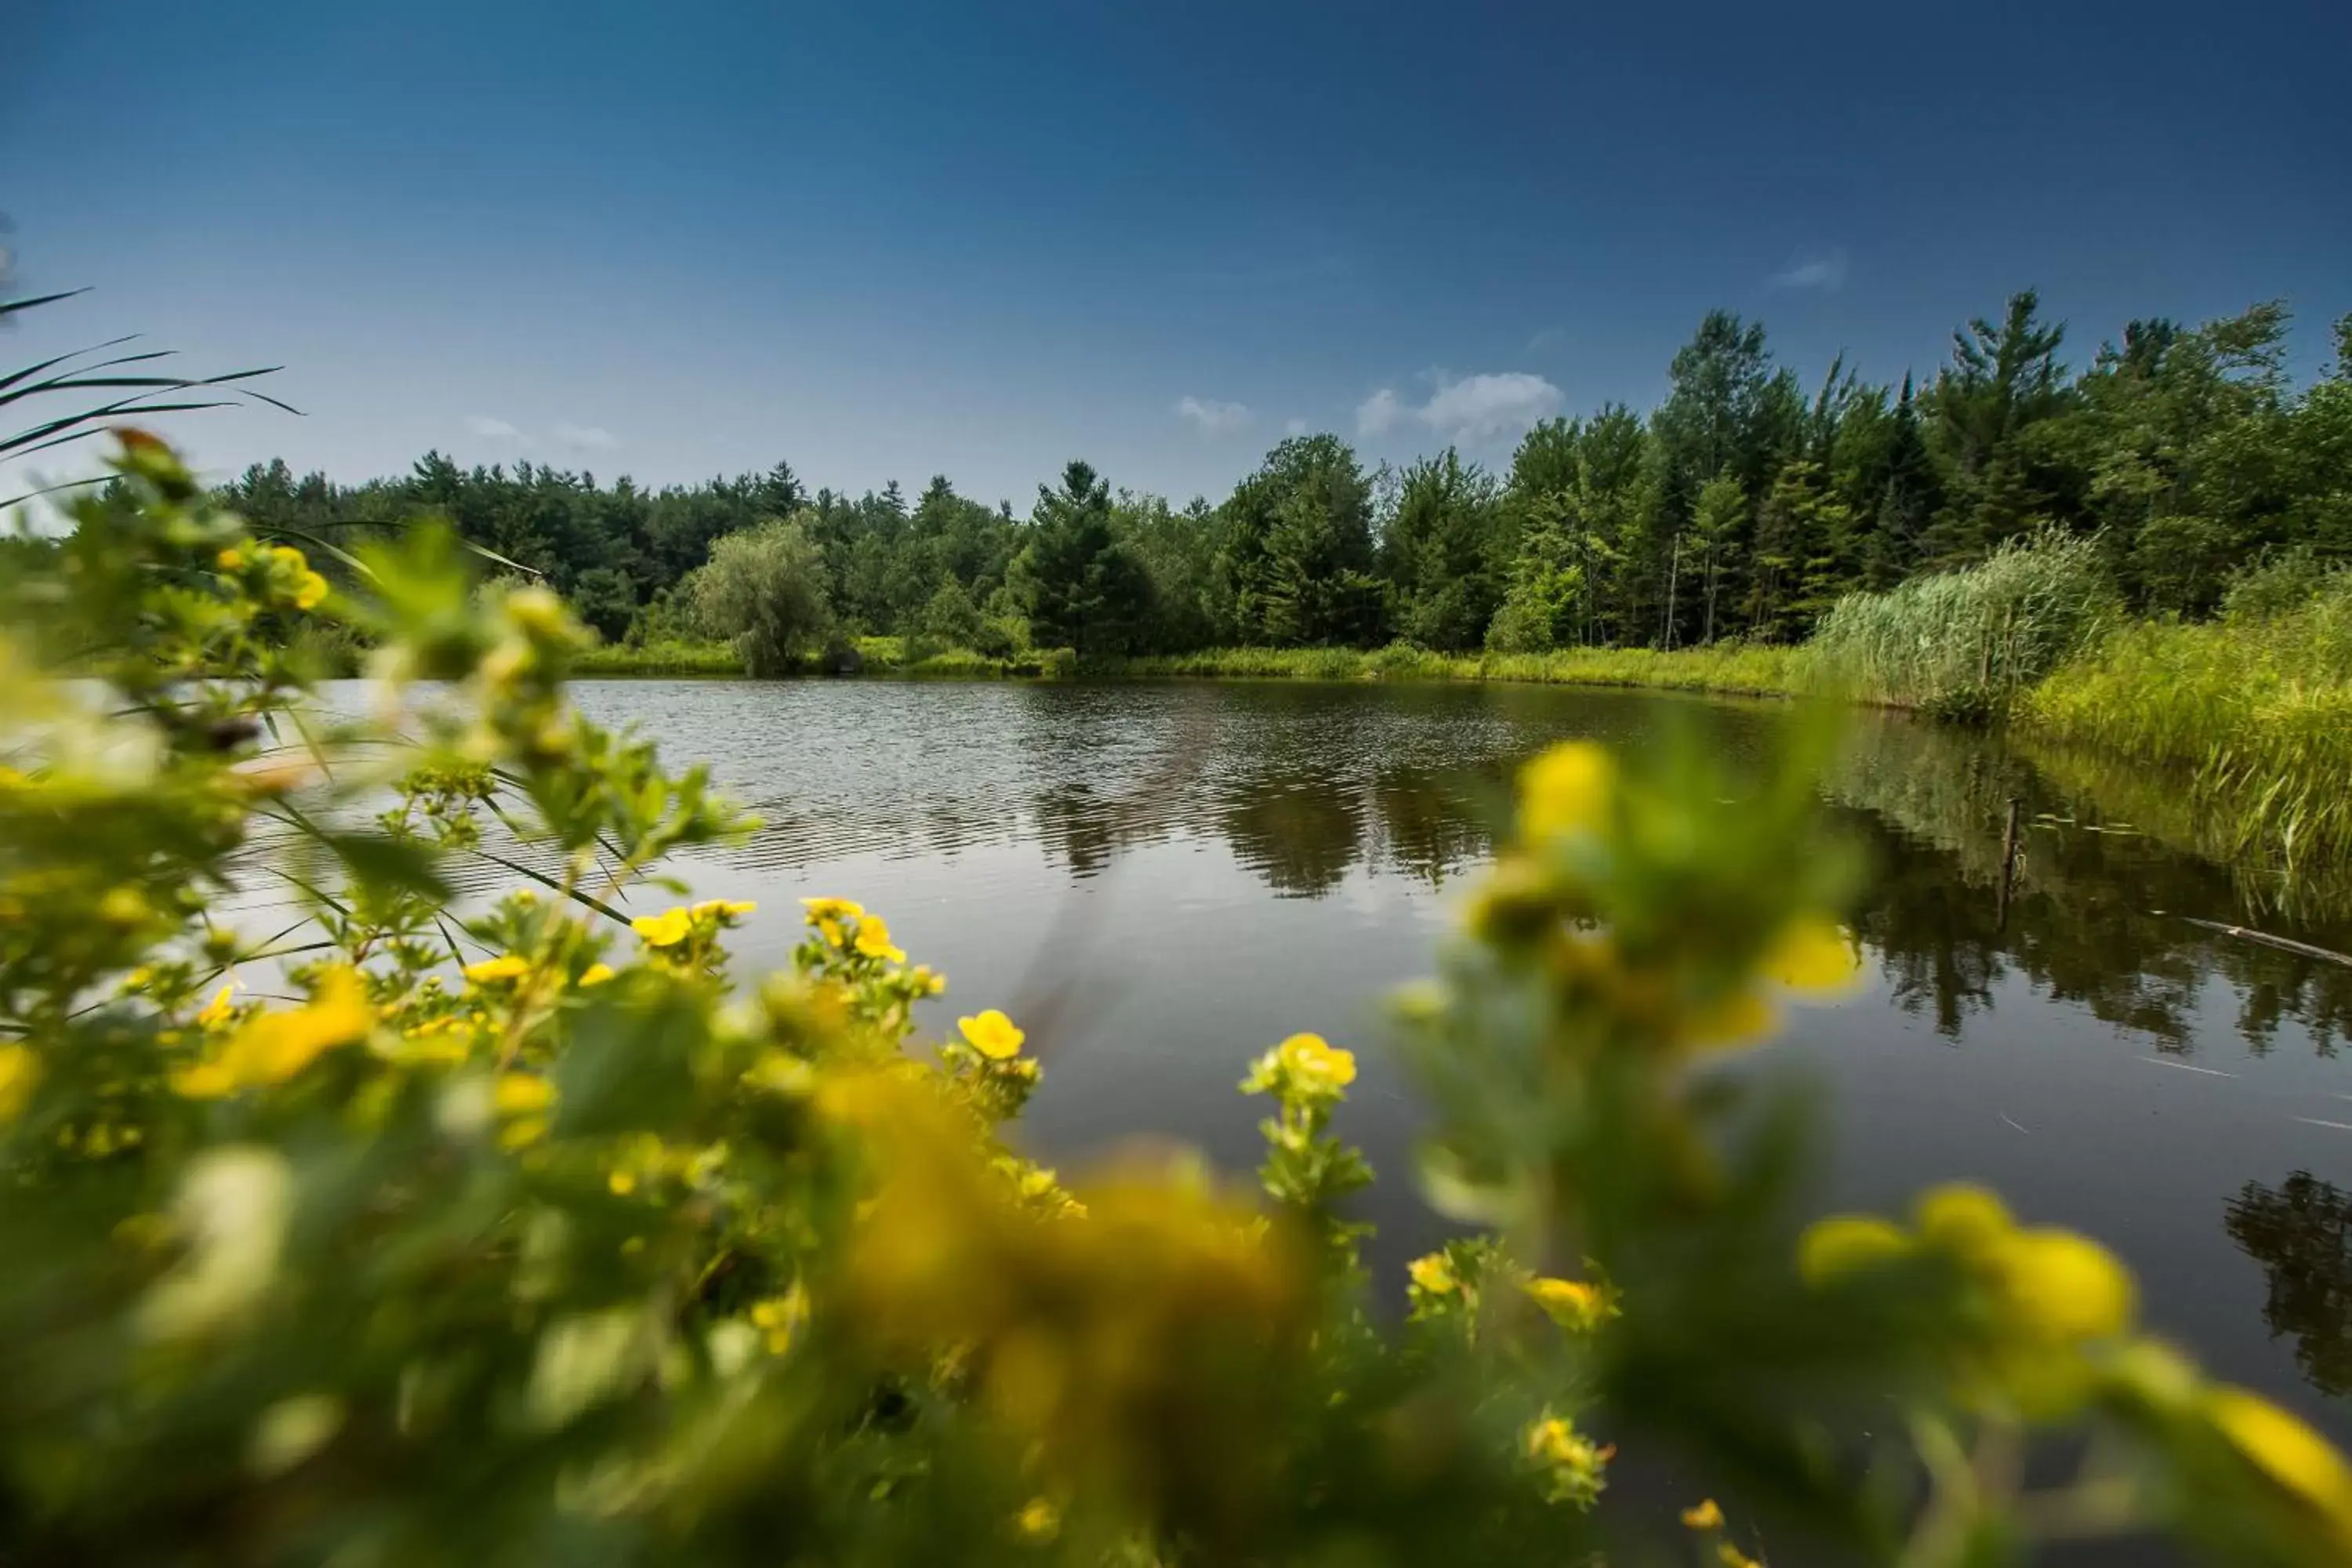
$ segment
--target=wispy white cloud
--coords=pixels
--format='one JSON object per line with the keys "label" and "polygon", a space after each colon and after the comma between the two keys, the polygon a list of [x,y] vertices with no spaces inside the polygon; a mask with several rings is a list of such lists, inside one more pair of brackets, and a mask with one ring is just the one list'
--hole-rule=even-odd
{"label": "wispy white cloud", "polygon": [[1407,416],[1408,408],[1392,389],[1381,388],[1362,402],[1357,409],[1357,426],[1359,436],[1366,437],[1381,436],[1394,428]]}
{"label": "wispy white cloud", "polygon": [[552,429],[554,441],[569,448],[600,450],[610,449],[617,445],[617,438],[608,430],[596,426],[559,423]]}
{"label": "wispy white cloud", "polygon": [[516,426],[506,420],[482,416],[471,416],[466,421],[467,428],[476,437],[487,439],[517,440],[521,439],[522,432]]}
{"label": "wispy white cloud", "polygon": [[1180,399],[1175,405],[1176,414],[1205,434],[1216,435],[1244,430],[1253,422],[1254,413],[1248,406],[1237,402],[1205,399],[1188,395]]}
{"label": "wispy white cloud", "polygon": [[1561,390],[1544,377],[1527,372],[1484,373],[1463,377],[1433,372],[1435,389],[1424,404],[1409,404],[1392,389],[1381,388],[1358,406],[1358,435],[1377,437],[1411,420],[1452,442],[1485,442],[1517,435],[1559,410],[1564,399]]}
{"label": "wispy white cloud", "polygon": [[1833,291],[1842,287],[1847,277],[1849,263],[1846,252],[1840,247],[1801,255],[1769,280],[1772,288],[1789,289],[1816,289]]}
{"label": "wispy white cloud", "polygon": [[1529,356],[1547,352],[1559,345],[1565,339],[1566,334],[1563,329],[1556,326],[1541,328],[1531,334],[1523,352]]}

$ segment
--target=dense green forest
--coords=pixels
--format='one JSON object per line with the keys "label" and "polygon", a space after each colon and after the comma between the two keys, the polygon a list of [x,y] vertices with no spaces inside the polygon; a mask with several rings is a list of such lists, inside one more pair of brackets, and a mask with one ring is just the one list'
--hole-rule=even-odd
{"label": "dense green forest", "polygon": [[1671,360],[1669,395],[1646,416],[1621,404],[1535,426],[1499,473],[1449,450],[1401,469],[1368,466],[1335,434],[1286,439],[1223,500],[1173,506],[1073,462],[1024,517],[960,496],[944,475],[910,498],[896,482],[857,497],[808,486],[786,462],[763,473],[657,489],[529,463],[468,469],[430,452],[405,476],[351,487],[257,463],[225,496],[259,526],[342,541],[425,510],[448,514],[473,542],[543,573],[608,639],[650,641],[744,630],[757,609],[777,659],[849,633],[896,634],[988,652],[1067,647],[1086,655],[1410,642],[1433,649],[1531,652],[1591,644],[1675,647],[1729,639],[1800,640],[1841,594],[1981,559],[2001,544],[2048,525],[2096,536],[2126,603],[2142,611],[2201,616],[2216,608],[2233,569],[2272,552],[2352,558],[2352,317],[2336,324],[2331,365],[2307,385],[2287,374],[2287,311],[2274,302],[2196,327],[2138,320],[2070,370],[2063,331],[2026,291],[1955,333],[1950,360],[1926,378],[1872,384],[1839,360],[1815,385],[1774,360],[1762,325],[1715,311]]}

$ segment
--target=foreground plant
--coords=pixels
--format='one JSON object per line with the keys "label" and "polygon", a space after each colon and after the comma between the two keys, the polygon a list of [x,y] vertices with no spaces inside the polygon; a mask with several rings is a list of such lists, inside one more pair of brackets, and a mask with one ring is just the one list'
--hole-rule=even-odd
{"label": "foreground plant", "polygon": [[[2300,1423],[2137,1334],[2129,1277],[2090,1241],[2017,1224],[1989,1194],[1931,1193],[1909,1222],[1794,1220],[1798,1117],[1717,1069],[1798,997],[1849,980],[1842,861],[1817,840],[1801,766],[1746,790],[1683,756],[1634,774],[1592,748],[1562,747],[1528,769],[1513,837],[1432,982],[1400,1003],[1436,1121],[1424,1179],[1434,1200],[1484,1228],[1412,1265],[1401,1324],[1374,1309],[1347,1201],[1371,1173],[1336,1132],[1356,1058],[1316,1035],[1294,1035],[1254,1062],[1244,1088],[1270,1099],[1263,1206],[1183,1160],[1063,1182],[1002,1137],[1040,1079],[1018,1021],[983,1005],[931,1042],[917,1013],[945,986],[858,903],[810,900],[790,973],[735,987],[726,948],[751,906],[663,891],[661,857],[743,829],[702,780],[579,718],[562,690],[584,635],[538,589],[479,597],[446,534],[419,531],[369,561],[370,599],[350,603],[202,499],[171,452],[131,439],[121,492],[77,505],[75,539],[39,578],[11,584],[0,701],[0,1558],[35,1563],[1584,1561],[1651,1551],[1607,1505],[1612,1459],[1633,1444],[1672,1455],[1730,1503],[1694,1502],[1672,1546],[1727,1568],[1756,1561],[1754,1525],[1790,1549],[1918,1565],[2012,1561],[2060,1535],[2173,1524],[2238,1562],[2328,1563],[2352,1552],[2352,1474]],[[306,703],[299,632],[311,623],[364,626],[378,645],[383,711],[334,721]],[[2094,1429],[2084,1473],[2053,1491],[2025,1491],[2021,1457],[2036,1433]],[[452,862],[489,856],[528,885],[463,914],[449,907]],[[1839,1436],[1884,1429],[1891,1405],[1906,1437],[1879,1452]]]}

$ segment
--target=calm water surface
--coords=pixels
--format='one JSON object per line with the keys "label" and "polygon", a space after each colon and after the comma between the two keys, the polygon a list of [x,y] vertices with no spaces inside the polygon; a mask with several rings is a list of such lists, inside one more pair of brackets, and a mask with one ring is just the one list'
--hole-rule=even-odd
{"label": "calm water surface", "polygon": [[[673,760],[698,758],[767,824],[757,838],[688,866],[698,889],[761,901],[738,949],[744,972],[786,963],[802,894],[855,896],[887,917],[901,944],[952,979],[932,1028],[983,1005],[1004,1005],[1026,1025],[1048,1073],[1020,1132],[1034,1152],[1066,1165],[1134,1137],[1181,1138],[1234,1171],[1256,1162],[1255,1109],[1234,1091],[1247,1058],[1290,1031],[1310,1027],[1358,1050],[1366,1069],[1340,1122],[1383,1175],[1370,1206],[1385,1279],[1444,1232],[1411,1194],[1412,1089],[1384,1058],[1377,1001],[1426,968],[1465,879],[1482,861],[1515,763],[1565,736],[1640,746],[1673,721],[1695,724],[1734,758],[1762,758],[1784,709],[1548,688],[1293,684],[1075,685],[612,681],[577,689],[592,717],[646,729]],[[2246,924],[2352,952],[2352,924],[2257,908],[2227,872],[2132,829],[2116,802],[2147,799],[2150,781],[2041,770],[1996,741],[1866,717],[1822,786],[1834,817],[1868,849],[1876,872],[1853,921],[1869,952],[1864,989],[1842,1005],[1805,1011],[1753,1068],[1808,1074],[1829,1113],[1819,1205],[1897,1208],[1924,1184],[1962,1177],[1998,1186],[2027,1217],[2080,1227],[2116,1247],[2141,1275],[2154,1327],[2192,1347],[2218,1374],[2260,1387],[2352,1442],[2352,1065],[2339,1050],[2352,1024],[2352,972],[2203,930],[2188,917]],[[1995,893],[2005,800],[2025,801],[2025,859],[2004,925]]]}

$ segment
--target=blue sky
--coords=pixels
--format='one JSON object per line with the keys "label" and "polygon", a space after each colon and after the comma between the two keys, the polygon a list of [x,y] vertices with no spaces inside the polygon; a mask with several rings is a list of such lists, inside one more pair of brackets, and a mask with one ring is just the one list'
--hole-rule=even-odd
{"label": "blue sky", "polygon": [[791,461],[810,481],[854,489],[948,473],[966,494],[1020,504],[1072,455],[1140,489],[1218,496],[1289,428],[1339,429],[1373,458],[1402,459],[1454,441],[1494,462],[1534,416],[1662,395],[1667,358],[1710,306],[1764,319],[1779,355],[1813,379],[1841,348],[1881,379],[1940,362],[1953,325],[2029,284],[2069,323],[2076,360],[2135,314],[2200,319],[2280,296],[2297,311],[2301,369],[2323,357],[2324,321],[2352,308],[2352,6],[2336,0],[1874,5],[1087,3],[744,5],[244,4],[23,0],[0,70],[0,195],[23,288],[96,287],[0,342],[6,362],[132,330],[188,352],[194,365],[284,362],[276,389],[308,415],[207,414],[169,427],[215,471],[273,454],[349,479],[400,470],[429,446],[471,462],[530,458],[661,483]]}

